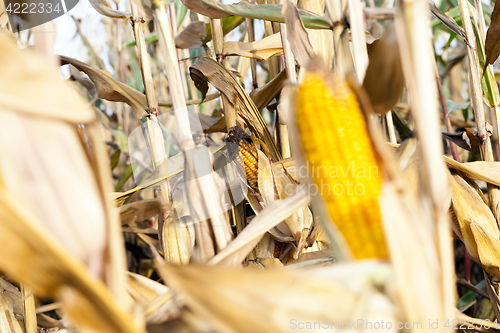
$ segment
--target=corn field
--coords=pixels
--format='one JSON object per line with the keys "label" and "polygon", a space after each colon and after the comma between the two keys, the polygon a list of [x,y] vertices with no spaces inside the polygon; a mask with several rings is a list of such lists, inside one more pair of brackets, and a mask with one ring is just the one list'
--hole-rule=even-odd
{"label": "corn field", "polygon": [[[250,0],[237,3],[214,0],[88,0],[102,22],[94,36],[86,33],[89,22],[75,16],[77,1],[0,0],[0,333],[66,332],[101,333],[219,332],[223,333],[298,332],[500,332],[500,93],[500,68],[494,64],[500,54],[500,6],[487,0],[363,0]],[[78,59],[53,51],[57,32],[52,21],[62,15],[71,16],[81,48]],[[105,44],[96,45],[97,35]]]}

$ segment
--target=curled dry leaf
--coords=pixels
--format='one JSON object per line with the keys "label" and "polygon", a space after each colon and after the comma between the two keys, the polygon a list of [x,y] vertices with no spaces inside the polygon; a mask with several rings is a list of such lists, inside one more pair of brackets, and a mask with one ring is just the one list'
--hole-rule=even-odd
{"label": "curled dry leaf", "polygon": [[452,31],[463,38],[467,44],[467,38],[464,29],[458,25],[456,21],[451,17],[447,15],[437,7],[435,3],[431,1],[429,1],[430,10],[433,15],[447,27]]}
{"label": "curled dry leaf", "polygon": [[293,54],[300,65],[305,66],[310,62],[310,59],[315,55],[313,49],[308,37],[308,34],[300,17],[298,9],[288,0],[285,0],[283,6],[282,13],[283,13],[287,29],[287,39],[289,43]]}
{"label": "curled dry leaf", "polygon": [[496,1],[494,7],[493,12],[491,16],[491,23],[486,35],[485,48],[486,62],[483,71],[483,73],[487,66],[494,63],[500,54],[500,41],[499,43],[500,35],[500,4]]}
{"label": "curled dry leaf", "polygon": [[495,219],[490,209],[475,189],[463,178],[456,174],[452,175],[453,192],[452,193],[452,210],[456,217],[455,223],[458,223],[458,228],[460,231],[460,235],[471,257],[476,261],[482,264],[484,269],[489,273],[495,276],[498,281],[500,277],[500,260],[498,259],[500,251],[500,233]]}
{"label": "curled dry leaf", "polygon": [[160,212],[162,207],[161,200],[157,198],[154,199],[144,200],[124,205],[120,207],[120,216],[122,225],[130,224],[136,222],[140,222],[148,219],[156,215]]}
{"label": "curled dry leaf", "polygon": [[202,47],[207,34],[205,27],[205,23],[201,21],[193,21],[185,28],[175,37],[175,44],[176,48],[184,49],[197,48]]}
{"label": "curled dry leaf", "polygon": [[91,5],[96,11],[102,15],[113,18],[125,19],[129,19],[131,16],[131,14],[126,12],[121,11],[112,9],[112,8],[107,1],[108,0],[89,0]]}
{"label": "curled dry leaf", "polygon": [[225,55],[240,56],[260,60],[266,60],[271,57],[282,55],[283,51],[281,43],[281,39],[279,33],[277,33],[270,36],[264,38],[258,41],[252,42],[226,42],[223,49]]}
{"label": "curled dry leaf", "polygon": [[97,89],[98,97],[111,101],[118,102],[123,102],[133,107],[136,112],[136,117],[139,118],[145,114],[145,110],[148,108],[145,95],[129,86],[118,81],[112,78],[108,71],[98,69],[72,58],[64,56],[60,56],[62,65],[67,64],[71,64],[79,70],[87,74]]}
{"label": "curled dry leaf", "polygon": [[263,86],[253,90],[250,94],[251,98],[255,104],[256,108],[260,111],[270,103],[280,93],[283,88],[286,77],[286,71],[282,70],[279,74]]}
{"label": "curled dry leaf", "polygon": [[480,161],[465,163],[460,163],[446,156],[443,156],[445,162],[448,168],[451,169],[463,172],[466,176],[477,180],[484,181],[493,185],[500,186],[500,175],[498,174],[499,162],[494,162]]}
{"label": "curled dry leaf", "polygon": [[378,114],[383,114],[395,107],[401,96],[405,84],[398,41],[395,30],[395,25],[391,24],[386,30],[380,39],[372,43],[370,51],[369,63],[363,85],[371,101],[374,111]]}

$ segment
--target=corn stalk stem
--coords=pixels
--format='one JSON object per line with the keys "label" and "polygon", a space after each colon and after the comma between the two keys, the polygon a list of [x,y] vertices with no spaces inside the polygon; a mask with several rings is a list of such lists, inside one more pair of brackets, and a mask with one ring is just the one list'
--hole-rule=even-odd
{"label": "corn stalk stem", "polygon": [[396,144],[397,142],[394,126],[393,122],[392,113],[393,112],[389,111],[385,114],[385,119],[386,123],[388,136],[389,142]]}
{"label": "corn stalk stem", "polygon": [[[215,55],[217,61],[225,66],[225,60],[223,56],[223,50],[224,40],[222,22],[220,19],[211,19],[211,27],[213,42],[214,51]],[[225,96],[221,95],[222,104],[223,106],[225,119],[228,130],[233,127],[237,125],[237,116],[236,111],[231,103],[227,99]]]}
{"label": "corn stalk stem", "polygon": [[434,260],[436,256],[438,261],[433,264],[440,268],[436,271],[435,279],[432,285],[440,292],[439,302],[431,313],[429,308],[420,307],[421,315],[425,313],[445,320],[452,317],[452,310],[454,306],[454,268],[452,263],[453,253],[449,241],[450,235],[447,212],[449,204],[450,187],[448,174],[442,159],[443,151],[442,145],[437,145],[442,139],[437,101],[437,94],[435,82],[435,63],[431,41],[427,32],[429,5],[427,0],[398,0],[397,7],[396,30],[403,62],[403,70],[410,93],[412,106],[412,113],[415,120],[419,145],[419,174],[422,184],[419,197],[424,218],[422,222],[423,229],[433,240],[436,245],[437,256],[427,253],[428,260]]}
{"label": "corn stalk stem", "polygon": [[[280,27],[280,32],[283,49],[284,62],[288,80],[293,83],[297,82],[297,77],[295,67],[295,58],[292,52],[290,44],[287,38],[287,28],[286,24],[282,23],[278,26]],[[278,122],[277,125],[278,136],[280,145],[281,154],[282,158],[287,158],[291,157],[291,150],[290,146],[289,133],[287,125],[280,123],[279,117],[277,117]]]}
{"label": "corn stalk stem", "polygon": [[21,284],[21,290],[23,301],[23,309],[25,329],[25,333],[37,333],[37,321],[35,307],[35,302],[34,295],[32,289],[25,285],[26,284]]}
{"label": "corn stalk stem", "polygon": [[[478,133],[481,157],[484,161],[494,161],[490,136],[486,131],[486,125],[483,101],[483,92],[481,84],[481,68],[477,51],[477,43],[473,28],[470,14],[468,4],[466,0],[459,0],[460,13],[468,42],[467,50],[469,62],[470,78],[471,98],[473,103],[475,119]],[[500,191],[498,187],[488,183],[488,191],[490,202],[490,206],[500,228]],[[494,91],[494,97],[497,102],[500,99],[497,88]],[[481,42],[484,33],[480,27],[479,32],[479,39]],[[497,106],[495,107],[495,114],[498,120]],[[479,22],[479,26],[484,25],[484,23]],[[477,21],[482,21],[481,18]]]}
{"label": "corn stalk stem", "polygon": [[[437,64],[435,64],[435,69],[437,85],[440,105],[442,110],[443,118],[447,131],[451,133],[453,131],[450,119],[449,119],[447,107],[441,80],[438,71]],[[450,147],[453,157],[456,161],[460,162],[460,158],[458,150],[456,144],[450,141]]]}
{"label": "corn stalk stem", "polygon": [[485,149],[486,131],[482,95],[482,91],[480,79],[480,69],[478,57],[475,51],[477,47],[469,11],[468,5],[466,0],[458,0],[459,10],[460,8],[460,14],[468,42],[467,51],[469,66],[469,71],[471,94],[471,98],[473,106],[473,110],[476,121],[480,145],[481,157],[485,158]]}
{"label": "corn stalk stem", "polygon": [[358,0],[348,0],[349,14],[353,53],[354,62],[357,81],[359,85],[363,82],[368,64],[368,57],[366,43],[364,23],[362,2]]}
{"label": "corn stalk stem", "polygon": [[[248,43],[249,42],[254,42],[255,40],[254,24],[253,19],[246,18],[245,21],[247,28]],[[257,89],[258,87],[257,74],[256,59],[250,59],[251,68],[252,82],[253,89]]]}
{"label": "corn stalk stem", "polygon": [[166,6],[164,1],[158,1],[154,3],[155,5],[155,23],[158,34],[158,38],[163,57],[163,61],[169,86],[177,126],[179,135],[179,140],[183,149],[194,147],[191,131],[188,112],[184,92],[182,88],[182,83],[181,76],[178,64],[178,59],[171,27],[166,11]]}
{"label": "corn stalk stem", "polygon": [[[146,118],[145,128],[143,128],[145,138],[150,152],[153,168],[154,170],[161,165],[167,158],[162,131],[158,122],[157,117],[158,103],[156,98],[147,49],[142,28],[143,19],[138,16],[138,8],[132,1],[131,6],[132,17],[131,20],[139,56],[141,71],[145,89],[145,94],[149,109]],[[170,202],[170,192],[167,180],[161,183],[160,188],[156,193],[164,205]],[[160,243],[163,249],[165,249],[164,238],[163,240],[164,216],[162,209],[157,218]],[[172,98],[175,98],[173,94]]]}

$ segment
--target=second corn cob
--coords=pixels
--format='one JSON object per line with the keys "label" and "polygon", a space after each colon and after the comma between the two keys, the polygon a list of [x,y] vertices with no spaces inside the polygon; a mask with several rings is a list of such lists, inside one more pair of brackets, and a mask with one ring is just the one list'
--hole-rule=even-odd
{"label": "second corn cob", "polygon": [[240,165],[242,170],[245,169],[245,176],[250,187],[257,189],[258,173],[258,166],[257,149],[253,143],[250,136],[248,136],[240,126],[236,126],[229,131],[227,142],[234,144],[236,147],[229,147],[231,159],[236,161],[238,165]]}
{"label": "second corn cob", "polygon": [[355,95],[346,83],[335,77],[327,77],[324,71],[306,72],[303,84],[298,89],[296,109],[296,119],[301,141],[308,163],[310,174],[327,205],[330,216],[344,237],[356,259],[373,258],[386,258],[388,254],[384,237],[379,202],[379,198],[382,182],[379,165],[374,152],[365,120]]}

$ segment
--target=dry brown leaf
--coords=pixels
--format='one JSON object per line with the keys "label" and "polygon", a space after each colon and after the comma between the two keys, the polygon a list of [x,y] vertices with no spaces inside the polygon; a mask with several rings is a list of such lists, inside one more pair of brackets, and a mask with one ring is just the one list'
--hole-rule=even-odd
{"label": "dry brown leaf", "polygon": [[108,0],[89,0],[91,5],[96,11],[102,15],[113,18],[116,18],[128,20],[131,16],[131,14],[126,12],[121,11],[112,9],[112,8],[107,1]]}
{"label": "dry brown leaf", "polygon": [[500,35],[500,5],[497,0],[495,3],[493,11],[491,17],[491,23],[486,35],[485,46],[485,51],[486,59],[485,66],[483,70],[483,73],[487,66],[494,63],[500,54],[500,45],[499,41]]}
{"label": "dry brown leaf", "polygon": [[200,60],[190,67],[190,75],[196,86],[202,93],[204,98],[208,90],[208,84],[209,82],[222,93],[235,108],[238,115],[245,121],[248,126],[256,135],[260,139],[266,144],[272,157],[275,161],[279,160],[279,154],[271,135],[260,113],[253,102],[245,91],[230,72],[220,64],[211,58],[205,57]]}
{"label": "dry brown leaf", "polygon": [[224,249],[209,261],[210,265],[230,266],[235,267],[240,265],[248,254],[257,244],[268,230],[272,228],[309,202],[309,197],[300,192],[284,200],[279,200],[268,204],[236,238]]}
{"label": "dry brown leaf", "polygon": [[488,249],[492,248],[494,242],[499,243],[496,248],[500,247],[500,233],[498,229],[496,221],[490,209],[477,192],[468,182],[458,175],[454,174],[452,177],[453,190],[452,195],[452,208],[457,220],[462,238],[468,252],[472,259],[482,264],[485,270],[498,277],[500,261],[498,261],[498,252],[495,256],[488,255]]}
{"label": "dry brown leaf", "polygon": [[270,81],[263,86],[253,90],[250,94],[251,98],[255,104],[257,110],[261,111],[265,107],[280,93],[283,88],[286,77],[286,71],[282,70],[279,74]]}
{"label": "dry brown leaf", "polygon": [[[395,332],[395,309],[388,299],[374,290],[367,289],[357,292],[332,279],[319,278],[297,272],[278,270],[236,269],[190,265],[186,266],[169,266],[157,257],[157,264],[160,273],[170,287],[177,293],[183,296],[188,307],[196,314],[223,332],[253,333],[296,332],[300,325],[312,332],[319,332],[322,328],[312,327],[314,322],[328,323],[343,322],[350,322],[362,318],[366,320],[391,322],[394,329],[387,332]],[[369,331],[365,325],[359,325],[356,329]],[[310,327],[305,326],[308,321]]]}
{"label": "dry brown leaf", "polygon": [[491,184],[495,185],[500,186],[500,176],[498,172],[499,162],[494,162],[480,161],[465,163],[460,163],[446,156],[443,156],[445,162],[449,169],[452,169],[463,172],[467,177],[478,180],[484,181]]}
{"label": "dry brown leaf", "polygon": [[160,323],[169,319],[173,316],[172,309],[175,309],[175,304],[173,300],[173,295],[168,287],[160,283],[141,275],[130,272],[128,272],[127,289],[130,294],[138,304],[140,304],[147,317],[147,323]]}
{"label": "dry brown leaf", "polygon": [[134,108],[136,112],[136,117],[139,118],[145,115],[145,110],[148,109],[147,103],[145,95],[129,86],[118,81],[112,78],[110,74],[106,71],[98,69],[72,58],[64,56],[60,56],[62,64],[71,64],[79,70],[85,72],[93,82],[97,90],[98,97],[111,101],[118,102],[122,102],[126,103]]}
{"label": "dry brown leaf", "polygon": [[24,329],[25,325],[23,317],[23,301],[22,296],[18,288],[1,278],[0,279],[0,332],[5,333],[27,333]]}
{"label": "dry brown leaf", "polygon": [[148,219],[156,215],[161,211],[162,207],[161,201],[158,197],[154,199],[144,200],[124,205],[120,207],[120,216],[122,225],[130,224],[136,222],[140,222]]}
{"label": "dry brown leaf", "polygon": [[287,39],[289,43],[293,54],[300,65],[305,66],[309,64],[310,60],[314,55],[313,49],[308,37],[308,34],[300,17],[297,9],[289,0],[283,1],[283,7],[282,11],[286,23],[287,31]]}
{"label": "dry brown leaf", "polygon": [[401,96],[405,83],[402,67],[401,58],[394,24],[390,24],[380,39],[372,43],[370,51],[369,63],[363,85],[371,101],[374,111],[378,114],[384,114],[394,108]]}
{"label": "dry brown leaf", "polygon": [[176,48],[184,49],[197,48],[202,47],[207,33],[205,29],[205,23],[201,21],[193,21],[188,24],[175,38],[175,44]]}
{"label": "dry brown leaf", "polygon": [[226,56],[240,56],[260,60],[266,60],[271,57],[282,55],[283,53],[281,42],[280,34],[277,33],[270,36],[264,38],[258,41],[252,42],[225,42],[223,50]]}
{"label": "dry brown leaf", "polygon": [[464,29],[458,25],[458,23],[451,17],[447,15],[437,7],[435,3],[431,1],[429,1],[430,10],[433,15],[447,27],[458,35],[465,39],[466,44],[467,42],[467,38]]}

